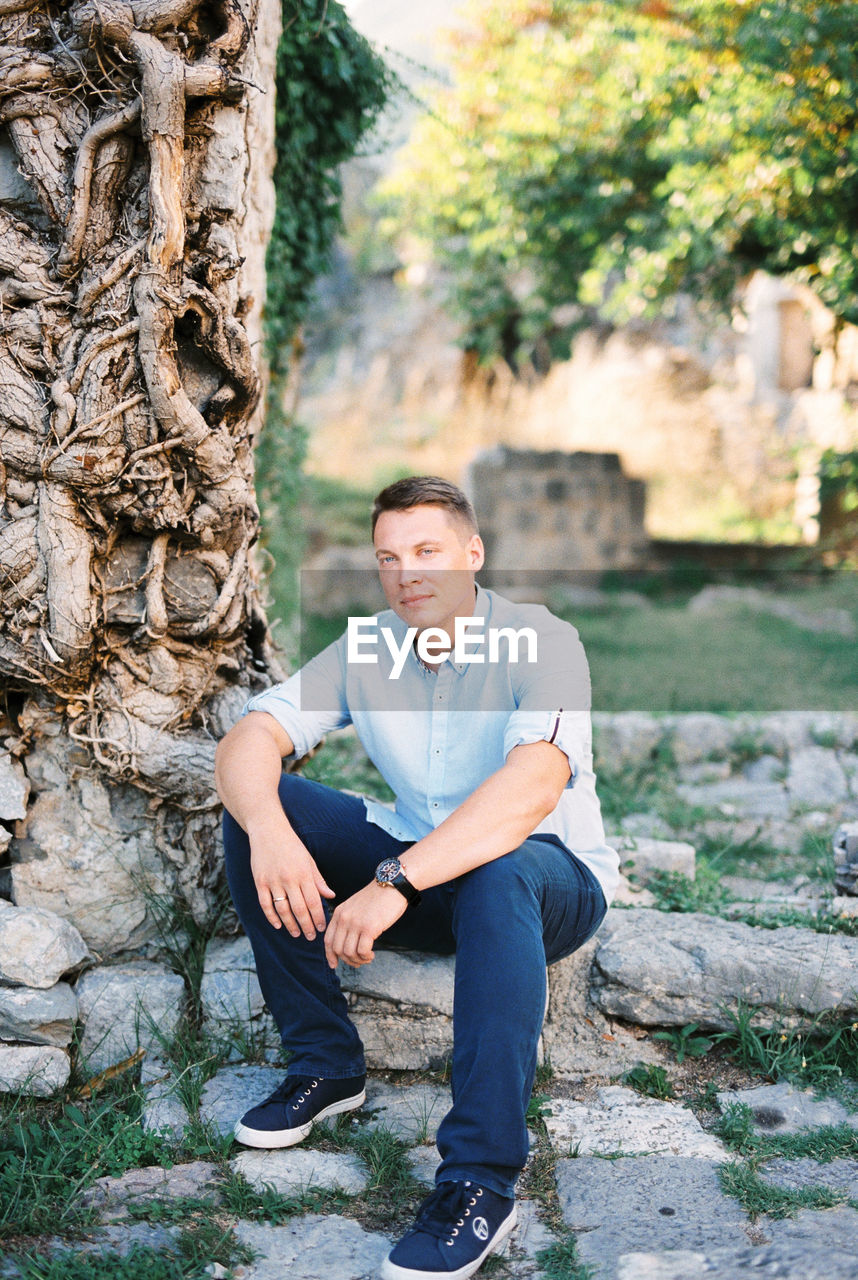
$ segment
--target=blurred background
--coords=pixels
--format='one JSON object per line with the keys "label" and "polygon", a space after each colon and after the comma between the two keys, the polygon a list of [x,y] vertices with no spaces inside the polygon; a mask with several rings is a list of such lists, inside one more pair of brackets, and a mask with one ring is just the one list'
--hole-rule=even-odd
{"label": "blurred background", "polygon": [[350,0],[347,17],[386,64],[385,106],[359,153],[340,168],[342,223],[289,358],[257,462],[275,634],[294,656],[299,613],[310,645],[336,633],[349,609],[379,605],[345,586],[367,565],[368,511],[373,492],[412,471],[440,473],[464,485],[474,500],[493,570],[488,584],[540,598],[578,625],[590,653],[596,705],[606,710],[750,710],[858,706],[854,571],[858,541],[858,284],[852,241],[858,186],[854,6],[840,3],[586,3],[582,0]]}

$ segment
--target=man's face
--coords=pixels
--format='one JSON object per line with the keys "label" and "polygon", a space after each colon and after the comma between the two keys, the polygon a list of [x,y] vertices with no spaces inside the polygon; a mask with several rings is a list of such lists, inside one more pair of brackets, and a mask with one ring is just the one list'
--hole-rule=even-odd
{"label": "man's face", "polygon": [[452,637],[455,616],[473,616],[474,600],[474,573],[483,565],[484,553],[481,539],[443,507],[427,504],[400,511],[383,512],[376,523],[374,543],[385,598],[392,609],[409,626],[442,628]]}

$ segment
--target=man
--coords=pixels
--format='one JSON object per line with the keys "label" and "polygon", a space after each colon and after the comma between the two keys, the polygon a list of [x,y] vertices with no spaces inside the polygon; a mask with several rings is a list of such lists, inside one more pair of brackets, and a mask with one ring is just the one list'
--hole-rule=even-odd
{"label": "man", "polygon": [[[515,1223],[514,1186],[529,1151],[525,1115],[532,1086],[546,998],[546,966],[582,946],[600,924],[617,882],[617,855],[606,846],[592,772],[588,671],[576,630],[539,606],[513,604],[474,583],[485,556],[471,505],[460,489],[436,477],[411,477],[383,489],[373,504],[373,542],[388,611],[343,636],[285,682],[250,700],[245,717],[224,737],[217,754],[217,785],[225,806],[225,853],[230,890],[254,950],[261,988],[291,1056],[284,1084],[235,1126],[239,1142],[263,1148],[290,1146],[306,1137],[316,1120],[360,1107],[366,1096],[363,1049],[335,975],[339,960],[354,966],[372,963],[376,943],[456,954],[451,1109],[439,1126],[437,1187],[382,1267],[383,1280],[427,1280],[472,1275]],[[307,753],[325,733],[349,723],[397,797],[395,812],[281,770],[282,759]]]}

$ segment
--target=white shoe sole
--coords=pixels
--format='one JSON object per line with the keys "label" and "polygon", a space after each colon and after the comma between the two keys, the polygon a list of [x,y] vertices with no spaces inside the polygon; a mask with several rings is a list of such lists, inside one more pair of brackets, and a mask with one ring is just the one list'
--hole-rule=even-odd
{"label": "white shoe sole", "polygon": [[430,1271],[405,1268],[391,1262],[389,1258],[384,1260],[380,1273],[381,1280],[465,1280],[476,1272],[488,1256],[497,1250],[499,1246],[507,1237],[517,1222],[517,1208],[514,1204],[510,1213],[500,1226],[489,1244],[480,1256],[464,1266],[454,1271]]}
{"label": "white shoe sole", "polygon": [[358,1095],[333,1103],[321,1111],[308,1123],[291,1129],[270,1131],[254,1129],[237,1122],[234,1129],[234,1137],[240,1144],[259,1149],[279,1149],[297,1145],[308,1136],[314,1124],[331,1116],[357,1109],[363,1105],[366,1099],[366,1093],[363,1089]]}

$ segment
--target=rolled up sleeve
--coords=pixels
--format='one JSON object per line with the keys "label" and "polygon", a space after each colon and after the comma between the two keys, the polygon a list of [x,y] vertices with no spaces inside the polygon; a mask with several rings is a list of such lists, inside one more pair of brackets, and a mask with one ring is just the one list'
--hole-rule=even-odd
{"label": "rolled up sleeve", "polygon": [[568,758],[571,774],[567,787],[573,787],[582,768],[590,770],[592,763],[592,736],[590,716],[591,692],[589,669],[585,653],[576,628],[546,612],[547,624],[539,629],[539,647],[536,663],[520,665],[515,682],[516,710],[509,716],[504,735],[504,757],[517,746],[543,741],[556,745]]}
{"label": "rolled up sleeve", "polygon": [[305,755],[317,745],[325,735],[352,722],[347,703],[341,641],[330,645],[287,680],[249,699],[243,712],[262,711],[273,716],[290,737],[297,757]]}

